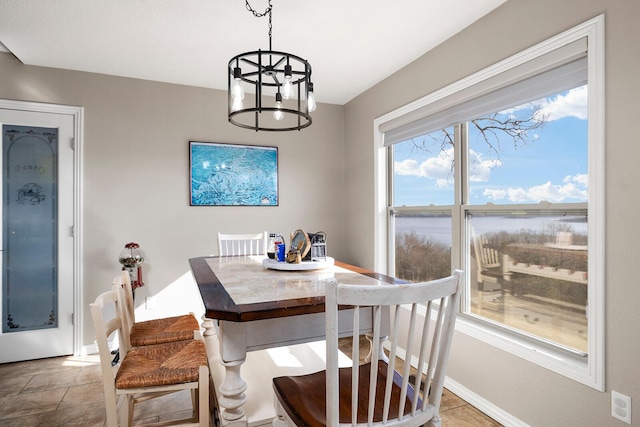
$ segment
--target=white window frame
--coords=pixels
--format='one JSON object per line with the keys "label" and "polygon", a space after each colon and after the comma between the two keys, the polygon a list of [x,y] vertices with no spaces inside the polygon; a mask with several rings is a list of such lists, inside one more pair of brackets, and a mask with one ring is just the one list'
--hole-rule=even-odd
{"label": "white window frame", "polygon": [[[589,219],[588,223],[589,247],[588,251],[589,281],[588,286],[589,304],[587,308],[588,325],[588,356],[584,357],[541,344],[522,334],[512,334],[469,316],[459,316],[455,329],[524,359],[600,391],[604,391],[605,271],[605,200],[604,169],[605,165],[604,64],[604,14],[590,20],[461,80],[384,115],[374,120],[374,157],[375,195],[374,270],[384,272],[389,271],[387,258],[389,243],[394,241],[388,226],[388,166],[387,149],[384,145],[384,133],[379,129],[393,120],[406,116],[419,109],[473,87],[486,80],[582,38],[587,37],[588,85],[588,189],[589,193],[588,202]],[[454,265],[462,267],[465,258],[458,239],[454,241],[452,260]]]}

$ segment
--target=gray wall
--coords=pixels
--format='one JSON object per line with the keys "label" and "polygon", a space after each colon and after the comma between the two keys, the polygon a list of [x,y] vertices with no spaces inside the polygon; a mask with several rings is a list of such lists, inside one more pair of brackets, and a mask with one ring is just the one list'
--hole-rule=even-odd
{"label": "gray wall", "polygon": [[[85,115],[84,150],[84,300],[81,305],[86,308],[99,293],[108,289],[112,279],[119,269],[118,256],[125,243],[135,240],[146,253],[147,260],[143,267],[146,286],[136,292],[138,319],[191,311],[202,315],[203,309],[191,277],[188,262],[189,258],[217,253],[217,232],[279,231],[286,234],[298,228],[327,232],[329,255],[344,259],[344,140],[343,107],[321,104],[313,115],[314,125],[300,132],[260,133],[231,126],[226,119],[227,92],[123,78],[23,65],[7,52],[0,55],[0,98],[5,99],[83,106]],[[190,140],[277,146],[279,153],[279,187],[280,205],[275,207],[189,207],[189,161],[188,144]],[[91,345],[95,339],[88,309],[84,317],[84,345]],[[157,309],[146,311],[143,303],[146,296],[155,296]]]}
{"label": "gray wall", "polygon": [[[639,235],[636,212],[640,173],[636,160],[640,155],[636,126],[640,86],[637,79],[640,60],[638,42],[640,38],[640,2],[625,0],[540,0],[536,1],[510,0],[478,22],[347,104],[345,110],[347,260],[365,267],[373,267],[374,180],[373,175],[373,120],[382,115],[602,13],[605,13],[606,49],[606,304],[606,392],[602,393],[553,373],[460,333],[456,333],[449,372],[452,379],[532,426],[620,426],[626,425],[610,416],[610,393],[612,389],[640,399],[640,342],[638,338],[640,289],[633,266],[638,262]],[[635,425],[640,425],[640,406],[636,402],[632,417]]]}

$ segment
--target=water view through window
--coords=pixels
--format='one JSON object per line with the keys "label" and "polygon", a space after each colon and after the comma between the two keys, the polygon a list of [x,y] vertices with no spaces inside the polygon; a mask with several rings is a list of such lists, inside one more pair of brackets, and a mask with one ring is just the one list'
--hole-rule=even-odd
{"label": "water view through window", "polygon": [[[588,325],[586,311],[588,305],[587,224],[588,145],[586,111],[586,84],[553,95],[393,144],[393,200],[390,220],[395,231],[393,262],[396,276],[413,281],[429,280],[451,274],[453,252],[462,246],[462,261],[470,277],[461,312],[479,319],[585,354],[588,348]],[[454,148],[458,143],[465,148],[457,154]],[[467,165],[463,171],[456,172],[457,165]],[[460,215],[454,221],[454,214],[459,207]],[[460,236],[460,242],[453,242],[454,236]]]}
{"label": "water view through window", "polygon": [[[469,218],[469,312],[488,320],[585,353],[587,349],[587,320],[586,316],[588,272],[587,255],[587,216],[576,214],[554,215],[513,215],[476,213]],[[395,214],[396,241],[396,275],[406,280],[416,281],[440,277],[449,274],[451,262],[451,218],[446,215],[409,215]],[[418,262],[426,258],[429,262]]]}
{"label": "water view through window", "polygon": [[579,351],[587,352],[587,319],[586,315],[587,299],[587,224],[585,215],[548,216],[544,215],[485,215],[473,214],[468,220],[470,231],[470,261],[469,312],[494,322]]}

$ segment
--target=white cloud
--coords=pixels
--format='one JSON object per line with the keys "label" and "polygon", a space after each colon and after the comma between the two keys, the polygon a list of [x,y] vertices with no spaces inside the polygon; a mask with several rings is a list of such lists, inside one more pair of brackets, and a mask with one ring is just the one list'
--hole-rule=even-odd
{"label": "white cloud", "polygon": [[553,184],[549,181],[541,185],[533,186],[525,189],[521,187],[504,189],[486,189],[482,194],[495,201],[506,199],[511,202],[521,203],[545,201],[558,203],[570,199],[587,200],[586,173],[573,176],[568,176],[563,180],[564,184],[560,185]]}
{"label": "white cloud", "polygon": [[553,98],[547,99],[541,104],[541,113],[547,115],[549,121],[558,120],[565,117],[574,117],[583,120],[587,120],[587,86],[582,86],[578,88],[572,89],[565,95],[559,95]]}
{"label": "white cloud", "polygon": [[[394,163],[394,170],[397,175],[410,176],[429,178],[435,180],[437,185],[441,187],[453,184],[451,169],[453,158],[453,147],[441,152],[437,157],[428,158],[420,164],[415,160],[409,159]],[[484,160],[481,154],[475,152],[470,149],[470,180],[474,182],[485,182],[489,180],[491,169],[502,165],[501,160]]]}
{"label": "white cloud", "polygon": [[580,174],[572,176],[568,176],[564,178],[563,182],[568,183],[573,182],[586,187],[588,183],[588,175],[586,174]]}
{"label": "white cloud", "polygon": [[567,117],[574,117],[583,120],[587,120],[587,85],[569,90],[565,95],[560,95],[529,103],[513,108],[502,111],[501,114],[511,114],[519,110],[535,108],[539,108],[539,114],[544,115],[547,121],[552,121],[561,119]]}
{"label": "white cloud", "polygon": [[502,165],[502,160],[483,160],[482,154],[476,152],[472,150],[468,150],[470,151],[469,161],[470,177],[470,181],[475,182],[485,182],[489,180],[490,174],[492,169],[498,167]]}
{"label": "white cloud", "polygon": [[437,186],[446,186],[452,184],[451,168],[453,160],[453,148],[440,152],[438,156],[429,158],[419,164],[416,160],[410,159],[394,163],[394,170],[398,175],[422,177],[436,180]]}

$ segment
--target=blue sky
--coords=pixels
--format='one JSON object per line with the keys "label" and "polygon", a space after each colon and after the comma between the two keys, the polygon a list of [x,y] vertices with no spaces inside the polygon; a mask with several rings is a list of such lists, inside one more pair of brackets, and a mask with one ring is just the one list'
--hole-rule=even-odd
{"label": "blue sky", "polygon": [[[501,112],[501,114],[519,117],[530,115],[535,108],[539,108],[538,114],[544,114],[548,120],[543,127],[529,132],[527,144],[515,147],[511,138],[500,137],[498,153],[492,152],[486,142],[477,137],[470,125],[470,140],[471,190],[470,203],[475,204],[487,204],[538,203],[543,200],[555,203],[585,202],[587,198],[587,97],[586,85],[556,95]],[[395,205],[447,205],[453,203],[453,176],[451,172],[452,148],[442,151],[436,146],[431,146],[431,152],[416,150],[410,141],[395,145]]]}

